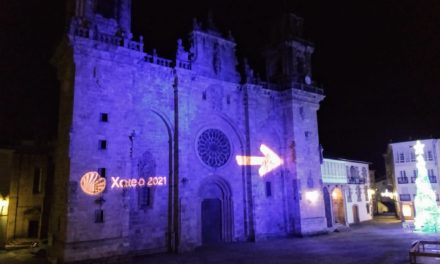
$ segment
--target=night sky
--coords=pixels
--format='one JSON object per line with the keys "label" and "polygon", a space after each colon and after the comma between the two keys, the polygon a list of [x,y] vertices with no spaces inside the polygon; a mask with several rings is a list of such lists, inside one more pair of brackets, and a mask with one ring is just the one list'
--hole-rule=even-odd
{"label": "night sky", "polygon": [[[157,1],[133,0],[133,32],[136,38],[140,34],[144,35],[145,51],[149,53],[156,47],[159,56],[170,58],[174,56],[177,38],[186,38],[191,28],[193,16],[205,23],[210,10],[219,31],[231,31],[238,44],[237,51],[240,60],[246,56],[254,68],[262,75],[264,67],[261,54],[266,44],[271,21],[289,10],[304,18],[305,38],[316,44],[313,60],[313,79],[324,87],[326,96],[319,111],[320,140],[326,156],[339,157],[373,162],[373,167],[383,174],[383,155],[389,142],[440,136],[440,4],[438,0],[409,1],[401,0],[354,1],[270,0],[253,1],[249,0]],[[22,139],[50,139],[56,136],[58,86],[55,70],[51,64],[50,59],[65,30],[63,0],[19,0],[0,2],[0,145],[9,145]]]}

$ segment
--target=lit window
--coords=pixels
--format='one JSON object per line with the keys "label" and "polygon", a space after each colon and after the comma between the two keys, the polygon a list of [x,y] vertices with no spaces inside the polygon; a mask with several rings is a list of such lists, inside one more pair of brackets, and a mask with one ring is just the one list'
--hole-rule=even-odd
{"label": "lit window", "polygon": [[402,212],[404,217],[411,217],[412,215],[412,209],[411,205],[405,204],[403,205],[402,206]]}

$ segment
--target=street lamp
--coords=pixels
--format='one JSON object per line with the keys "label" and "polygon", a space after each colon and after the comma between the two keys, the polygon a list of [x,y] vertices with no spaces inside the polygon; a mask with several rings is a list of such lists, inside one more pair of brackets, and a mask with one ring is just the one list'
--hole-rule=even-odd
{"label": "street lamp", "polygon": [[6,199],[2,199],[1,201],[0,199],[0,216],[4,215],[3,212],[3,208],[8,206],[8,201]]}
{"label": "street lamp", "polygon": [[[1,249],[5,248],[6,234],[6,226],[7,214],[8,200],[4,198],[0,195],[0,249]],[[6,212],[4,215],[3,211],[6,206]]]}

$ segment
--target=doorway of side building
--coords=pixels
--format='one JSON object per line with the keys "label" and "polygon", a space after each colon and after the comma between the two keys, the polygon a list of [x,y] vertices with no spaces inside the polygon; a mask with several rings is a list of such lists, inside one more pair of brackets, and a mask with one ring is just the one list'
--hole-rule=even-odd
{"label": "doorway of side building", "polygon": [[39,221],[31,220],[29,220],[28,225],[28,237],[31,238],[36,238],[38,237],[39,225]]}
{"label": "doorway of side building", "polygon": [[333,215],[333,219],[334,223],[336,223],[344,225],[346,224],[345,214],[344,203],[344,199],[342,190],[338,187],[336,187],[332,192],[332,201]]}
{"label": "doorway of side building", "polygon": [[330,195],[328,190],[327,187],[324,187],[323,189],[324,199],[325,211],[327,222],[327,227],[332,227],[333,225],[332,221],[333,222],[331,210],[331,204]]}
{"label": "doorway of side building", "polygon": [[353,205],[352,207],[353,215],[353,223],[357,224],[358,223],[360,222],[359,216],[359,212],[358,207],[357,205]]}

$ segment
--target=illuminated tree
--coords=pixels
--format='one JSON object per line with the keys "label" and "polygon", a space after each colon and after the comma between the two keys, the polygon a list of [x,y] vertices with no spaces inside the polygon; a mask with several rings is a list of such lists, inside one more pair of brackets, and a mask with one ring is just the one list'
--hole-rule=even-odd
{"label": "illuminated tree", "polygon": [[423,156],[424,154],[424,145],[419,140],[414,147],[417,163],[418,176],[416,180],[417,193],[415,199],[415,209],[416,213],[415,222],[415,229],[420,231],[427,232],[440,232],[440,212],[437,206],[436,197],[435,193],[432,189],[430,181],[428,176],[428,172],[426,168],[426,164]]}

